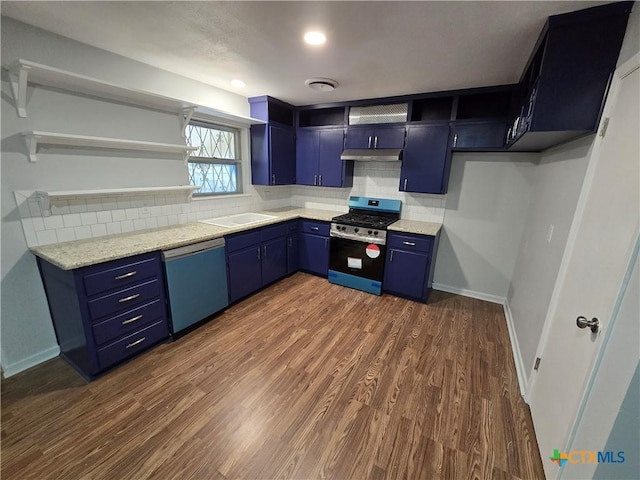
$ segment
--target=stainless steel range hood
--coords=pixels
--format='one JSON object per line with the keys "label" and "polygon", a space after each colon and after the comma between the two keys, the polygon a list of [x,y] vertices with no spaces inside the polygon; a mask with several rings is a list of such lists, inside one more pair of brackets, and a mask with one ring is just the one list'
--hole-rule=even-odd
{"label": "stainless steel range hood", "polygon": [[402,149],[348,149],[343,151],[341,156],[341,160],[366,161],[370,162],[375,161],[383,162],[398,161],[402,160]]}

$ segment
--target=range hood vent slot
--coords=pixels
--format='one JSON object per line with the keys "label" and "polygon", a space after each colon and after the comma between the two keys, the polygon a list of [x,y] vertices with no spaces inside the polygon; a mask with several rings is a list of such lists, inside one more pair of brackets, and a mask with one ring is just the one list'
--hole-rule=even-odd
{"label": "range hood vent slot", "polygon": [[402,160],[402,149],[348,149],[343,151],[341,156],[341,160],[365,161],[392,162]]}
{"label": "range hood vent slot", "polygon": [[399,104],[389,104],[360,107],[350,107],[349,112],[349,125],[381,124],[394,123],[406,123],[408,118],[408,103],[401,103]]}

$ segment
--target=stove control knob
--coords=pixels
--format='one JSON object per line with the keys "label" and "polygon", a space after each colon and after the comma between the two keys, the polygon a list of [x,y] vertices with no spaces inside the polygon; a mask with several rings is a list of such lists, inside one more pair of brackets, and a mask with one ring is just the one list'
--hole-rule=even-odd
{"label": "stove control knob", "polygon": [[356,227],[354,230],[355,233],[358,233],[359,232],[359,228]]}
{"label": "stove control knob", "polygon": [[372,230],[368,230],[368,234],[371,235],[372,234]]}
{"label": "stove control knob", "polygon": [[343,231],[346,231],[347,227],[343,226],[341,227]]}
{"label": "stove control knob", "polygon": [[373,233],[376,237],[377,236],[379,232],[378,231],[374,231]]}

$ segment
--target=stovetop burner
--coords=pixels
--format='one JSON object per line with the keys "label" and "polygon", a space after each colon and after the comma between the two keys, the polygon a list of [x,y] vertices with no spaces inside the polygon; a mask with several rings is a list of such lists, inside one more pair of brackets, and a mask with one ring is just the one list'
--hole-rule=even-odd
{"label": "stovetop burner", "polygon": [[366,211],[351,209],[349,213],[334,217],[331,221],[343,224],[385,230],[388,226],[397,221],[399,217],[397,214],[387,213],[373,213]]}

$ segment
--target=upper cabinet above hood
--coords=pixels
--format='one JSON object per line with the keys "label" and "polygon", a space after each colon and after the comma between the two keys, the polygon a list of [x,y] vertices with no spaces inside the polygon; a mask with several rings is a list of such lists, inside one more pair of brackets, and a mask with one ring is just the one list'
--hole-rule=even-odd
{"label": "upper cabinet above hood", "polygon": [[384,148],[382,149],[346,149],[341,156],[341,160],[366,161],[380,161],[384,162],[395,161],[402,161],[402,149],[388,149]]}

